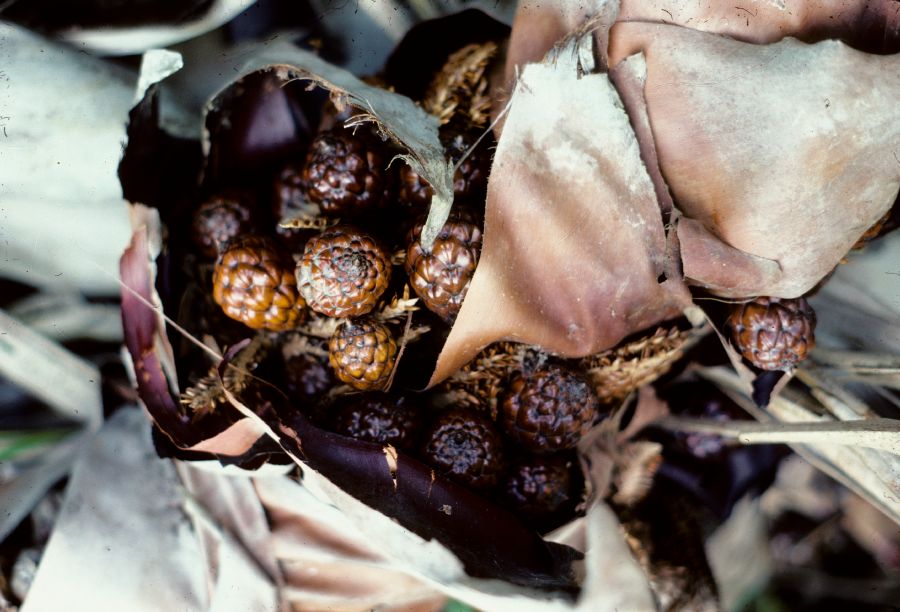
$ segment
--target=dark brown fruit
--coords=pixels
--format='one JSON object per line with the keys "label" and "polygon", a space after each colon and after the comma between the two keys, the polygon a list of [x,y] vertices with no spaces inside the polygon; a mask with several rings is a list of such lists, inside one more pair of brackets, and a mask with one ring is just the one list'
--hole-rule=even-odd
{"label": "dark brown fruit", "polygon": [[502,441],[492,422],[477,413],[459,408],[452,408],[439,414],[433,424],[426,433],[423,454],[424,459],[447,477],[464,485],[477,489],[485,489],[493,487],[497,484],[502,468]]}
{"label": "dark brown fruit", "polygon": [[303,405],[308,405],[316,401],[332,387],[335,381],[332,370],[324,360],[310,354],[299,354],[285,360],[284,369],[286,388],[292,399]]}
{"label": "dark brown fruit", "polygon": [[280,170],[273,183],[273,210],[276,220],[281,220],[291,209],[303,206],[306,202],[306,188],[302,177],[303,161],[293,160],[286,163]]}
{"label": "dark brown fruit", "polygon": [[192,221],[191,236],[203,256],[212,259],[216,258],[224,246],[230,241],[253,230],[252,213],[255,203],[251,195],[235,192],[229,192],[214,196],[203,203],[194,214]]}
{"label": "dark brown fruit", "polygon": [[396,360],[398,347],[389,329],[383,324],[370,319],[347,320],[340,325],[329,341],[329,361],[337,377],[354,388],[363,391],[383,389],[389,379]]}
{"label": "dark brown fruit", "polygon": [[390,257],[374,238],[351,226],[336,226],[309,240],[296,269],[296,275],[300,293],[312,309],[327,316],[336,317],[353,317],[365,314],[371,311],[389,284],[391,273]]}
{"label": "dark brown fruit", "polygon": [[220,305],[227,316],[243,323],[253,329],[266,329],[274,331],[282,331],[294,328],[302,319],[304,303],[298,294],[294,275],[289,262],[270,240],[252,235],[232,241],[217,261],[213,277],[213,298]]}
{"label": "dark brown fruit", "polygon": [[545,520],[572,500],[572,482],[569,461],[557,455],[532,457],[514,465],[504,482],[504,494],[512,509],[532,520]]}
{"label": "dark brown fruit", "polygon": [[475,271],[482,244],[482,233],[472,216],[464,212],[454,211],[441,230],[431,248],[426,250],[420,242],[424,219],[415,225],[409,233],[407,240],[407,251],[406,268],[412,287],[428,309],[447,320],[453,319],[459,312]]}
{"label": "dark brown fruit", "polygon": [[[484,200],[492,158],[489,148],[490,136],[487,136],[463,161],[454,174],[454,201],[465,202],[478,202]],[[407,164],[403,164],[399,171],[399,188],[398,195],[400,200],[415,207],[425,207],[430,203],[433,192],[431,185],[426,181]],[[458,130],[446,125],[441,131],[441,139],[446,155],[452,163],[457,164],[469,148],[473,146],[484,130],[473,129]]]}
{"label": "dark brown fruit", "polygon": [[349,401],[337,403],[331,420],[332,430],[340,434],[379,444],[389,444],[401,449],[408,449],[414,444],[416,435],[422,424],[421,410],[405,397],[393,397],[384,393],[352,397]]}
{"label": "dark brown fruit", "polygon": [[814,346],[815,313],[805,298],[787,299],[772,297],[759,297],[752,301],[733,306],[727,322],[733,344],[750,363],[763,370],[789,370],[805,358]]}
{"label": "dark brown fruit", "polygon": [[590,385],[581,376],[557,366],[551,366],[527,375],[517,376],[511,383],[501,403],[501,410],[504,428],[508,435],[528,450],[539,453],[553,452],[574,447],[598,419],[600,404]]}
{"label": "dark brown fruit", "polygon": [[308,200],[319,205],[322,213],[333,216],[350,217],[366,213],[385,205],[390,197],[390,178],[387,169],[391,158],[387,146],[369,131],[361,128],[355,131],[339,127],[318,134],[311,144],[305,162],[302,179],[306,186]]}

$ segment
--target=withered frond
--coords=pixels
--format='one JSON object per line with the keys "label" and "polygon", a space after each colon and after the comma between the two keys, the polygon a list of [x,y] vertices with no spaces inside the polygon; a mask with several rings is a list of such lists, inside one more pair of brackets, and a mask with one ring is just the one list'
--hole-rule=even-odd
{"label": "withered frond", "polygon": [[693,338],[692,332],[680,330],[676,327],[660,327],[653,334],[585,358],[580,362],[601,401],[614,402],[623,399],[634,390],[657,379],[668,371],[674,363],[680,359]]}
{"label": "withered frond", "polygon": [[487,70],[498,49],[497,45],[491,41],[479,44],[470,44],[453,53],[433,80],[423,102],[425,110],[439,118],[442,126],[457,117],[462,117],[468,122],[482,127],[489,123],[491,103]]}
{"label": "withered frond", "polygon": [[375,316],[380,321],[387,322],[405,317],[410,313],[419,310],[417,304],[419,300],[417,297],[410,298],[410,290],[408,285],[405,285],[402,296],[396,297],[377,312]]}
{"label": "withered frond", "polygon": [[445,381],[443,385],[443,392],[455,402],[488,410],[494,418],[498,411],[498,399],[504,390],[507,382],[514,372],[521,371],[528,356],[534,349],[527,345],[510,342],[499,342],[491,345],[484,349],[471,361]]}
{"label": "withered frond", "polygon": [[225,394],[225,388],[235,393],[239,393],[245,390],[253,377],[252,372],[269,349],[271,342],[266,334],[260,334],[256,335],[245,348],[239,352],[225,370],[220,381],[216,365],[211,367],[207,374],[181,394],[180,399],[181,404],[188,407],[193,414],[194,421],[217,410],[220,405],[228,404]]}
{"label": "withered frond", "polygon": [[307,354],[322,358],[327,358],[328,354],[326,343],[323,339],[316,337],[308,336],[301,333],[294,333],[283,343],[281,348],[283,357],[286,360],[300,355]]}

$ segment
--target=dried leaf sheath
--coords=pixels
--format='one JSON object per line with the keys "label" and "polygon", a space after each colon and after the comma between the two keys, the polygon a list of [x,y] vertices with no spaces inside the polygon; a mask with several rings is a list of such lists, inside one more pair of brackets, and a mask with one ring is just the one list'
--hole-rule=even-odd
{"label": "dried leaf sheath", "polygon": [[482,257],[459,316],[439,360],[432,384],[445,378],[492,341],[508,340],[537,345],[557,354],[579,357],[612,347],[628,335],[679,314],[690,298],[677,277],[659,282],[665,266],[666,241],[660,211],[651,181],[641,160],[636,139],[615,91],[605,74],[580,75],[576,60],[579,43],[572,39],[554,62],[527,66],[522,75],[495,156],[489,187]]}
{"label": "dried leaf sheath", "polygon": [[810,289],[835,267],[858,239],[891,207],[900,188],[900,166],[891,154],[900,138],[900,78],[900,56],[866,55],[834,40],[808,45],[789,39],[770,45],[754,45],[674,26],[642,23],[618,23],[610,32],[610,66],[641,50],[646,57],[647,73],[644,95],[659,165],[683,217],[677,228],[686,278],[724,297],[776,296],[798,297]]}

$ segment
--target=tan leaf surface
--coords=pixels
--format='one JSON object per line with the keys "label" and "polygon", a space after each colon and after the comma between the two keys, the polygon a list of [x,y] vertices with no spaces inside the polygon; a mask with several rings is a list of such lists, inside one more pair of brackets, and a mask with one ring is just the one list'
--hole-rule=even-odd
{"label": "tan leaf surface", "polygon": [[670,25],[619,22],[610,32],[610,65],[640,50],[647,59],[647,78],[644,93],[661,170],[684,217],[678,228],[685,277],[724,296],[774,295],[793,298],[808,291],[839,262],[858,238],[891,207],[900,186],[900,165],[894,155],[900,139],[900,77],[900,56],[870,56],[833,41],[807,45],[790,39],[761,47]]}
{"label": "tan leaf surface", "polygon": [[584,356],[610,347],[629,334],[680,314],[690,298],[679,278],[658,282],[665,268],[666,238],[653,184],[641,160],[638,144],[618,96],[605,74],[580,74],[590,53],[589,37],[570,41],[551,61],[526,67],[516,88],[490,177],[482,256],[465,302],[440,357],[431,383],[440,382],[492,341],[507,340],[539,345],[548,350],[569,356]]}
{"label": "tan leaf surface", "polygon": [[759,1],[707,0],[703,2],[686,2],[675,0],[622,0],[618,20],[623,21],[646,21],[668,23],[757,43],[770,43],[791,35],[806,41],[839,38],[872,46],[884,45],[888,48],[900,39],[900,6],[890,0],[877,0],[865,2],[854,0],[793,0]]}

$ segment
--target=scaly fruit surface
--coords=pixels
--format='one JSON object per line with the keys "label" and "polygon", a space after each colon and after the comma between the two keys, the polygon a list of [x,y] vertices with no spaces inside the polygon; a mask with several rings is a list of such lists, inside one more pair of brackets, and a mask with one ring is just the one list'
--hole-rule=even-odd
{"label": "scaly fruit surface", "polygon": [[298,294],[294,274],[284,254],[279,251],[273,241],[256,236],[249,236],[233,240],[219,258],[216,264],[213,276],[213,296],[215,301],[229,317],[243,323],[253,329],[267,329],[273,331],[285,331],[293,328],[303,320],[305,302]]}
{"label": "scaly fruit surface", "polygon": [[388,254],[373,237],[356,228],[348,226],[338,226],[327,230],[308,241],[296,270],[299,291],[312,310],[331,317],[355,317],[371,312],[390,282],[391,274],[391,262]]}

